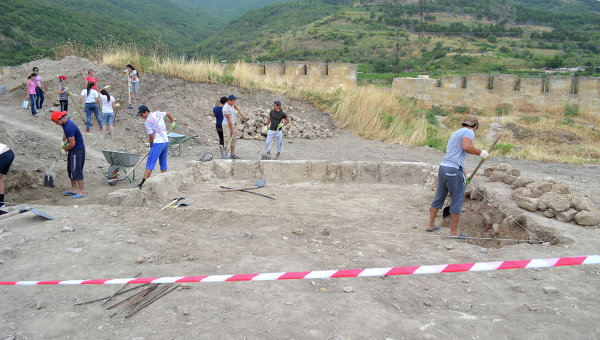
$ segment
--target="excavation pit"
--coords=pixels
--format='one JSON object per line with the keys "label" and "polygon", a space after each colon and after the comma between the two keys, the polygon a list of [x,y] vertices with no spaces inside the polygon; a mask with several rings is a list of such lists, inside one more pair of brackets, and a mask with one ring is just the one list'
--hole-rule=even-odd
{"label": "excavation pit", "polygon": [[[187,196],[190,206],[170,209],[185,217],[181,223],[202,219],[202,214],[223,214],[223,224],[235,224],[246,225],[251,220],[257,223],[249,233],[263,233],[267,229],[284,235],[302,229],[299,233],[316,237],[322,233],[329,234],[351,229],[364,232],[362,243],[377,236],[420,242],[427,238],[440,239],[449,235],[449,219],[441,219],[441,211],[437,219],[442,227],[440,232],[426,233],[429,209],[437,180],[435,167],[425,163],[402,162],[393,163],[305,161],[232,161],[216,160],[212,162],[190,162],[185,170],[152,177],[144,186],[144,190],[126,189],[111,193],[106,201],[112,205],[156,208],[179,196]],[[492,183],[476,190],[482,191],[479,197],[467,195],[463,208],[459,229],[469,236],[468,243],[488,248],[496,248],[522,243],[537,244],[570,244],[570,239],[561,237],[554,230],[542,227],[526,217],[515,207],[502,208],[500,203],[492,202],[487,196],[495,200],[506,193],[494,189]],[[266,179],[266,185],[251,191],[268,197],[240,191],[222,192],[223,188],[251,188],[258,179]],[[276,231],[272,225],[279,226]]]}

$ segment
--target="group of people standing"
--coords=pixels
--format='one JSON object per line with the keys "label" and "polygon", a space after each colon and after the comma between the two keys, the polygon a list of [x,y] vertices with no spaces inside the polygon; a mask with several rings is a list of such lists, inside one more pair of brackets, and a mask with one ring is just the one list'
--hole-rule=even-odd
{"label": "group of people standing", "polygon": [[[245,117],[243,113],[236,104],[237,97],[232,93],[227,97],[221,97],[215,105],[213,109],[213,113],[216,119],[216,130],[218,135],[220,152],[225,153],[230,148],[230,159],[238,159],[242,158],[235,154],[235,149],[237,140],[236,131],[235,111],[238,111],[241,117]],[[277,155],[275,159],[279,159],[282,151],[283,141],[283,133],[281,129],[283,125],[287,125],[290,121],[286,113],[282,109],[280,100],[275,100],[273,104],[273,108],[270,113],[263,131],[267,136],[264,153],[270,155],[270,146],[273,138],[277,138]],[[227,140],[227,145],[224,144]]]}
{"label": "group of people standing", "polygon": [[[474,146],[473,141],[479,125],[478,118],[471,116],[462,121],[462,128],[454,132],[448,142],[445,156],[438,169],[438,182],[435,196],[430,207],[429,224],[425,231],[434,232],[441,228],[434,223],[437,215],[449,194],[451,198],[449,213],[451,220],[450,238],[464,239],[468,236],[458,230],[458,223],[461,212],[465,189],[469,182],[467,178],[468,173],[463,167],[467,154],[479,155],[484,160],[489,157],[489,153]],[[62,193],[77,198],[84,197],[83,167],[85,159],[85,147],[82,135],[75,123],[67,117],[68,103],[70,93],[67,86],[67,76],[59,76],[58,90],[61,110],[52,112],[51,120],[63,128],[63,134],[61,147],[68,152],[68,172],[72,188]],[[175,119],[171,113],[158,111],[151,112],[147,106],[140,105],[137,115],[145,120],[145,126],[151,146],[143,178],[137,187],[141,190],[144,183],[149,177],[158,160],[162,172],[167,172],[168,134],[164,119],[169,118],[172,129],[176,128]],[[86,78],[87,85],[80,95],[80,104],[85,99],[85,110],[87,115],[86,132],[90,132],[91,113],[94,113],[103,134],[105,125],[110,126],[110,132],[113,136],[112,124],[114,117],[114,111],[119,106],[104,87],[98,95],[97,80],[92,69]],[[243,119],[244,115],[236,104],[237,96],[232,94],[220,98],[213,108],[220,149],[224,155],[230,148],[230,158],[241,159],[235,152],[237,142],[236,129],[236,110]],[[270,159],[270,148],[272,140],[277,138],[277,154],[275,159],[279,159],[282,152],[283,136],[281,128],[290,122],[289,118],[283,110],[280,100],[275,100],[263,131],[267,135],[264,152]],[[45,90],[38,68],[34,67],[33,72],[28,78],[26,85],[28,97],[31,101],[31,110],[33,117],[37,114],[36,109],[42,109]],[[4,184],[3,179],[14,159],[14,153],[4,144],[0,144],[0,208],[4,206]],[[128,83],[130,91],[134,93],[134,104],[136,100],[139,87],[139,78],[136,70],[129,64],[123,72],[128,74]],[[102,115],[99,115],[98,105],[102,106]]]}
{"label": "group of people standing", "polygon": [[[99,91],[97,86],[98,80],[93,69],[89,69],[85,78],[86,83],[85,88],[81,91],[79,99],[79,109],[83,109],[86,115],[86,127],[85,132],[90,133],[91,119],[93,113],[102,133],[102,138],[107,134],[114,138],[114,130],[113,126],[115,113],[120,105],[114,97],[109,94],[110,86],[106,86]],[[32,74],[28,76],[26,83],[27,97],[31,104],[31,112],[34,117],[37,117],[37,111],[43,108],[46,90],[43,84],[42,78],[39,74],[39,68],[34,66]],[[65,74],[58,76],[57,92],[59,96],[60,112],[69,112],[69,100],[72,93],[69,89],[68,84],[68,78]],[[129,104],[131,104],[131,94],[133,94],[133,103],[137,101],[139,89],[139,76],[137,71],[130,63],[122,73],[127,74],[128,78]]]}
{"label": "group of people standing", "polygon": [[[67,117],[69,108],[69,100],[72,94],[69,90],[67,75],[59,75],[58,79],[57,90],[59,96],[60,110],[52,111],[51,120],[63,129],[61,148],[67,152],[67,170],[71,183],[71,189],[61,193],[65,196],[71,196],[75,199],[85,197],[83,170],[85,159],[85,146],[83,136],[75,123]],[[84,109],[87,117],[85,132],[90,133],[92,112],[96,118],[101,132],[101,139],[105,136],[107,125],[109,135],[114,139],[114,130],[113,126],[115,113],[120,105],[109,93],[110,86],[106,86],[99,91],[97,86],[98,80],[93,69],[89,69],[85,78],[86,86],[81,92],[79,99],[79,108]],[[31,114],[37,118],[37,110],[42,110],[46,92],[38,67],[34,67],[26,82],[27,98],[31,104]],[[154,117],[157,122],[150,127],[146,123],[146,128],[153,137],[157,132],[156,144],[151,137],[150,142],[155,150],[151,155],[155,161],[160,158],[161,168],[166,172],[166,154],[163,142],[166,142],[168,151],[168,142],[163,121],[161,129],[157,116],[172,118],[173,127],[176,126],[170,113],[161,116],[158,112]],[[6,175],[14,159],[14,154],[7,145],[0,143],[0,207],[4,207],[4,186],[3,175]],[[139,89],[139,76],[137,70],[129,63],[122,73],[128,76],[129,105],[131,102],[131,92],[135,103]],[[148,178],[151,171],[147,170],[144,177]],[[146,106],[140,106],[140,112],[138,116],[142,115],[141,110]],[[141,189],[144,179],[138,187]]]}

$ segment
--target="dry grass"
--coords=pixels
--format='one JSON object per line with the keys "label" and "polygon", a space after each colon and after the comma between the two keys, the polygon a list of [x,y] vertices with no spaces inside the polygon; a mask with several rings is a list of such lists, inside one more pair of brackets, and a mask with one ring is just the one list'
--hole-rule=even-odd
{"label": "dry grass", "polygon": [[[169,57],[161,57],[159,44],[155,49],[142,51],[133,46],[119,47],[109,41],[103,47],[95,50],[81,49],[78,44],[69,42],[54,51],[56,58],[66,55],[77,55],[120,68],[129,63],[144,73],[162,74],[192,82],[224,83],[241,87],[285,93],[290,96],[309,100],[318,107],[332,114],[340,125],[361,137],[391,143],[401,141],[406,145],[430,145],[442,149],[450,135],[460,124],[465,115],[454,114],[444,119],[444,127],[434,127],[427,119],[427,110],[412,100],[391,96],[387,90],[373,87],[362,87],[354,89],[338,89],[333,92],[304,87],[288,83],[284,77],[268,77],[257,74],[254,64],[240,63],[226,65],[210,60],[200,60]],[[583,116],[567,118],[560,114],[544,115],[540,113],[513,113],[502,117],[502,123],[506,126],[501,142],[515,145],[509,155],[514,158],[531,160],[578,163],[598,163],[600,158],[600,134],[595,128],[600,122],[598,118]],[[476,146],[486,149],[492,143],[482,138],[487,134],[495,113],[480,113],[481,128],[477,132]]]}
{"label": "dry grass", "polygon": [[600,123],[599,119],[595,117],[566,118],[560,115],[529,114],[529,115],[510,117],[504,119],[502,123],[506,126],[503,141],[514,144],[516,148],[511,154],[514,158],[552,162],[564,162],[580,164],[585,163],[599,163],[600,157],[600,134],[595,127]]}
{"label": "dry grass", "polygon": [[322,91],[306,86],[288,83],[284,77],[258,75],[255,69],[256,65],[239,62],[235,64],[226,65],[210,60],[201,60],[152,56],[146,57],[139,53],[133,53],[121,49],[105,53],[102,59],[103,64],[121,68],[129,62],[143,73],[163,74],[193,82],[225,83],[241,87],[280,92],[285,92],[293,97],[310,99],[319,107],[331,113],[343,127],[364,138],[379,140],[392,143],[400,141],[408,145],[421,145],[427,137],[427,120],[422,116],[415,115],[416,105],[408,100],[399,100],[384,90],[373,87],[350,89],[341,89],[332,93],[328,91]]}

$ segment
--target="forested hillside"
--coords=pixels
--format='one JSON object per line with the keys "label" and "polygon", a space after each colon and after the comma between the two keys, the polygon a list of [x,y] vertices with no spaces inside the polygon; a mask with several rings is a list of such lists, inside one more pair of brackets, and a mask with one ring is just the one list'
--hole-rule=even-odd
{"label": "forested hillside", "polygon": [[378,0],[363,0],[351,3],[346,1],[328,2],[315,0],[273,5],[259,10],[254,10],[233,21],[214,36],[199,44],[198,53],[228,59],[265,60],[314,59],[332,61],[361,63],[363,71],[390,72],[395,70],[409,72],[502,72],[532,68],[589,65],[600,65],[598,50],[600,46],[600,2],[588,0],[577,1],[497,0],[439,0],[382,2]]}
{"label": "forested hillside", "polygon": [[198,10],[204,12],[209,13],[210,17],[205,23],[207,27],[215,30],[215,31],[220,29],[231,20],[237,18],[250,10],[263,7],[270,5],[290,1],[288,0],[212,0],[173,0],[171,1],[187,9],[194,11]]}
{"label": "forested hillside", "polygon": [[55,1],[51,0],[1,0],[0,7],[1,18],[0,23],[0,65],[12,65],[32,60],[52,47],[69,39],[93,45],[110,35],[121,41],[134,41],[140,44],[151,44],[157,41],[168,44],[174,52],[180,54],[192,52],[196,43],[209,35],[210,31],[204,24],[210,17],[209,13],[198,10],[194,12],[184,10],[168,0],[120,0],[116,1],[102,0]]}
{"label": "forested hillside", "polygon": [[420,73],[517,72],[546,67],[600,66],[600,1],[592,0],[387,0],[299,0],[288,2],[281,0],[86,0],[57,2],[49,0],[3,0],[0,4],[3,19],[0,23],[0,64],[14,64],[33,59],[48,49],[69,39],[93,46],[107,37],[121,43],[134,42],[139,45],[153,45],[168,46],[159,52],[194,57],[214,57],[218,59],[255,61],[316,60],[359,63],[363,72],[411,72]]}

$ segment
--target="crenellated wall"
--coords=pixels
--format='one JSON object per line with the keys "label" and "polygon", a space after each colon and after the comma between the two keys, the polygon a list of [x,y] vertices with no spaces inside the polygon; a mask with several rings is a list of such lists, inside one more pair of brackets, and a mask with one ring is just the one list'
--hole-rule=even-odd
{"label": "crenellated wall", "polygon": [[345,88],[353,88],[357,86],[357,64],[341,63],[309,62],[288,61],[284,63],[273,63],[255,64],[257,74],[273,78],[279,78],[297,86],[308,86],[322,89],[331,90],[342,87]]}
{"label": "crenellated wall", "polygon": [[517,75],[499,74],[494,75],[484,74],[469,74],[465,77],[461,76],[443,76],[439,79],[417,78],[393,78],[392,94],[408,97],[414,97],[428,104],[450,108],[456,106],[466,106],[479,109],[486,108],[495,108],[508,103],[514,109],[526,111],[555,112],[564,112],[565,104],[578,105],[580,113],[586,113],[600,115],[600,78],[590,77],[571,77],[551,76],[546,79],[540,78],[528,78],[518,79]]}

